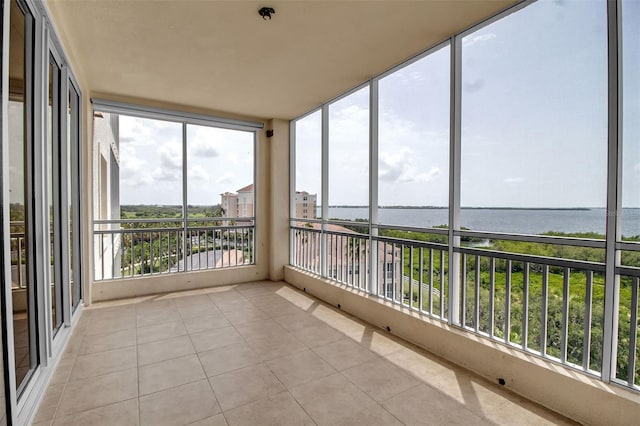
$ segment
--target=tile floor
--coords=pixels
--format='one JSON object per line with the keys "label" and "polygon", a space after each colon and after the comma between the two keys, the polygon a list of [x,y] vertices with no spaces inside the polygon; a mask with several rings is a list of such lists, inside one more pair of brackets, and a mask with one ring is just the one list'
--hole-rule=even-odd
{"label": "tile floor", "polygon": [[248,284],[168,294],[97,304],[85,310],[61,360],[34,421],[34,425],[251,425],[387,425],[450,424],[471,425],[494,424],[572,424],[569,420],[511,394],[502,388],[391,336],[282,283],[258,282]]}

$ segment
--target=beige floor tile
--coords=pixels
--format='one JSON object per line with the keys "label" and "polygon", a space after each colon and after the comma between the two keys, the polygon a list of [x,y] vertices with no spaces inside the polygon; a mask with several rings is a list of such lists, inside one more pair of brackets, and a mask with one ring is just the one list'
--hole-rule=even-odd
{"label": "beige floor tile", "polygon": [[345,335],[329,326],[324,324],[312,326],[297,331],[293,331],[292,334],[298,339],[312,348],[314,347],[321,346],[343,339]]}
{"label": "beige floor tile", "polygon": [[176,310],[166,310],[146,312],[142,313],[138,313],[136,319],[137,323],[137,327],[144,327],[156,325],[164,323],[171,322],[180,321],[182,318],[179,313],[176,308]]}
{"label": "beige floor tile", "polygon": [[74,381],[97,376],[116,371],[132,368],[137,366],[137,349],[134,345],[129,347],[101,352],[94,353],[83,355],[79,355],[76,360],[70,375],[69,381]]}
{"label": "beige floor tile", "polygon": [[173,312],[178,310],[175,304],[173,299],[167,298],[157,298],[136,304],[136,313],[141,315],[150,314],[156,312]]}
{"label": "beige floor tile", "polygon": [[268,305],[264,306],[260,306],[260,311],[264,313],[267,317],[272,318],[277,318],[282,316],[286,316],[303,314],[304,310],[288,302],[285,301],[278,304]]}
{"label": "beige floor tile", "polygon": [[115,319],[127,317],[130,319],[135,316],[136,308],[133,304],[131,305],[120,306],[114,307],[98,307],[94,309],[90,309],[85,312],[89,314],[88,317],[91,321],[101,321],[105,320],[107,321]]}
{"label": "beige floor tile", "polygon": [[306,312],[300,311],[298,313],[285,315],[275,317],[274,320],[278,323],[284,328],[291,332],[303,330],[303,329],[315,326],[326,325],[325,323]]}
{"label": "beige floor tile", "polygon": [[191,294],[184,296],[177,297],[173,300],[175,304],[178,309],[183,308],[194,306],[202,305],[209,306],[213,303],[207,294]]}
{"label": "beige floor tile", "polygon": [[48,387],[40,405],[37,413],[33,421],[35,423],[48,421],[52,420],[56,411],[65,387],[64,383],[56,385],[52,385]]}
{"label": "beige floor tile", "polygon": [[247,299],[242,296],[235,300],[226,300],[218,301],[214,300],[214,302],[223,313],[229,313],[237,311],[256,310],[256,306]]}
{"label": "beige floor tile", "polygon": [[247,342],[256,353],[265,361],[307,350],[307,346],[291,335],[290,336],[285,335],[277,337],[252,339],[247,339]]}
{"label": "beige floor tile", "polygon": [[243,342],[208,351],[199,353],[198,356],[206,374],[209,377],[235,370],[252,365],[259,364],[261,361],[260,357],[255,353],[247,343]]}
{"label": "beige floor tile", "polygon": [[174,321],[145,327],[137,327],[137,340],[138,344],[142,344],[184,335],[186,335],[187,331],[182,321]]}
{"label": "beige floor tile", "polygon": [[267,364],[285,386],[289,389],[310,381],[316,379],[333,374],[337,371],[316,354],[310,350],[306,350],[297,353],[267,361]]}
{"label": "beige floor tile", "polygon": [[229,410],[239,406],[283,392],[285,388],[271,371],[263,364],[259,364],[211,377],[209,380],[223,411]]}
{"label": "beige floor tile", "polygon": [[404,343],[400,342],[397,338],[386,335],[382,332],[368,327],[359,342],[368,349],[380,355],[387,355],[399,350],[405,349],[406,347]]}
{"label": "beige floor tile", "polygon": [[67,383],[75,362],[75,357],[71,356],[64,356],[58,363],[53,374],[49,384],[50,385],[62,384]]}
{"label": "beige floor tile", "polygon": [[238,343],[244,342],[244,340],[240,334],[232,327],[224,327],[191,334],[190,337],[197,352],[202,352]]}
{"label": "beige floor tile", "polygon": [[261,298],[273,294],[272,290],[264,287],[257,283],[253,283],[249,284],[241,285],[237,287],[237,291],[242,295],[248,299],[255,298]]}
{"label": "beige floor tile", "polygon": [[112,319],[106,319],[92,320],[85,331],[85,335],[112,333],[118,331],[135,328],[136,326],[136,319],[134,315],[127,315],[122,317],[116,317]]}
{"label": "beige floor tile", "polygon": [[192,334],[204,331],[218,328],[227,327],[231,325],[224,315],[220,312],[215,313],[202,316],[192,317],[183,319],[183,322],[188,332],[188,333]]}
{"label": "beige floor tile", "polygon": [[329,423],[327,424],[338,426],[348,425],[353,426],[401,426],[404,424],[380,405],[377,405],[369,409],[361,410],[347,416],[336,423]]}
{"label": "beige floor tile", "polygon": [[288,392],[283,393],[245,405],[224,413],[227,421],[230,426],[246,426],[250,425],[271,426],[311,426],[315,424]]}
{"label": "beige floor tile", "polygon": [[434,377],[454,367],[445,361],[433,355],[427,354],[416,348],[405,348],[395,351],[383,357],[395,365],[403,369],[410,374],[424,382],[428,382]]}
{"label": "beige floor tile", "polygon": [[355,320],[347,316],[343,313],[321,304],[312,309],[310,312],[314,317],[329,325],[338,331],[358,341],[362,341],[369,329],[366,325]]}
{"label": "beige floor tile", "polygon": [[447,370],[440,374],[434,376],[429,380],[428,384],[442,393],[448,396],[459,403],[464,404],[466,408],[482,417],[503,405],[510,399],[515,400],[515,396],[513,396],[505,389],[493,384],[458,367],[454,367],[451,369]]}
{"label": "beige floor tile", "polygon": [[53,423],[54,426],[85,426],[89,425],[96,426],[136,426],[139,424],[138,399],[136,398],[124,401],[78,413],[63,417],[57,417]]}
{"label": "beige floor tile", "polygon": [[379,358],[342,371],[342,372],[348,379],[378,402],[388,399],[410,388],[420,384],[419,381],[408,374],[402,369],[396,366],[384,359]]}
{"label": "beige floor tile", "polygon": [[138,345],[138,366],[146,365],[195,353],[191,340],[188,335],[171,338]]}
{"label": "beige floor tile", "polygon": [[109,333],[90,335],[85,336],[79,348],[79,354],[86,354],[122,348],[136,345],[136,329],[130,329]]}
{"label": "beige floor tile", "polygon": [[466,409],[465,405],[458,402],[430,387],[426,385],[422,384],[418,386],[405,391],[386,401],[382,405],[391,413],[405,424],[410,425],[443,425],[441,424],[466,426],[469,425],[485,425],[489,426],[491,424],[479,416]]}
{"label": "beige floor tile", "polygon": [[250,298],[252,304],[257,307],[260,308],[271,306],[293,306],[292,304],[281,296],[277,295],[278,294],[271,293],[260,297]]}
{"label": "beige floor tile", "polygon": [[68,383],[63,393],[56,417],[63,417],[70,414],[84,411],[138,397],[138,377],[137,370],[133,368],[77,381]]}
{"label": "beige floor tile", "polygon": [[235,326],[236,330],[246,339],[255,338],[260,338],[277,337],[290,334],[289,332],[282,327],[276,322],[270,319],[265,320],[255,321]]}
{"label": "beige floor tile", "polygon": [[348,337],[341,340],[330,343],[323,346],[313,348],[314,351],[336,369],[341,371],[371,360],[377,359],[378,355],[370,351]]}
{"label": "beige floor tile", "polygon": [[567,418],[551,411],[531,402],[513,396],[511,400],[505,400],[505,403],[494,409],[490,410],[485,413],[485,419],[496,425],[504,425],[506,426],[516,424],[524,426],[536,426],[559,425],[566,426],[579,424]]}
{"label": "beige floor tile", "polygon": [[160,391],[206,378],[206,377],[196,354],[173,359],[139,367],[140,395],[144,395]]}
{"label": "beige floor tile", "polygon": [[210,302],[207,304],[201,304],[185,306],[180,306],[178,307],[180,315],[184,319],[195,317],[199,317],[207,315],[210,315],[221,312],[217,306],[214,303]]}
{"label": "beige floor tile", "polygon": [[319,424],[346,424],[344,420],[357,414],[363,410],[371,410],[378,405],[373,399],[360,390],[341,374],[337,373],[307,383],[291,389],[290,392],[307,413]]}
{"label": "beige floor tile", "polygon": [[140,408],[140,421],[141,425],[159,426],[164,425],[170,426],[177,425],[184,425],[213,416],[220,413],[220,408],[212,390],[207,380],[201,380],[141,397],[139,402]]}
{"label": "beige floor tile", "polygon": [[238,325],[250,322],[264,320],[269,319],[269,316],[267,314],[255,307],[247,308],[239,309],[223,312],[228,321],[234,325]]}
{"label": "beige floor tile", "polygon": [[281,289],[288,286],[284,281],[262,281],[258,283],[265,288],[273,292],[276,292]]}
{"label": "beige floor tile", "polygon": [[211,292],[207,294],[207,295],[213,303],[221,305],[239,301],[248,301],[245,297],[233,288],[232,287],[222,288],[217,289],[218,291]]}
{"label": "beige floor tile", "polygon": [[218,414],[218,415],[211,417],[192,423],[191,423],[187,426],[228,426],[228,425],[225,418],[223,414]]}

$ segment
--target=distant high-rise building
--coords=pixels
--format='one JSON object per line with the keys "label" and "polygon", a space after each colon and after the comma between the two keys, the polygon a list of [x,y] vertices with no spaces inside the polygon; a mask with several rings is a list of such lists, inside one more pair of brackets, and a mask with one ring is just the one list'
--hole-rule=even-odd
{"label": "distant high-rise building", "polygon": [[314,219],[316,218],[317,198],[317,194],[311,194],[305,191],[296,191],[295,198],[295,218],[307,218]]}
{"label": "distant high-rise building", "polygon": [[[254,217],[254,185],[251,184],[247,186],[237,190],[237,193],[224,192],[221,196],[221,206],[224,212],[223,216],[229,218]],[[225,221],[225,226],[229,222]]]}

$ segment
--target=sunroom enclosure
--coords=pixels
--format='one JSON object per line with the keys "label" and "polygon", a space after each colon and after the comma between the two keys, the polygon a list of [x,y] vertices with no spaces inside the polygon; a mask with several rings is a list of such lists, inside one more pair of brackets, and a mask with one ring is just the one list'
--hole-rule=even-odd
{"label": "sunroom enclosure", "polygon": [[[639,390],[640,380],[638,329],[638,286],[640,281],[637,209],[638,73],[638,54],[627,41],[636,38],[632,26],[640,17],[637,3],[624,1],[559,4],[548,2],[525,3],[462,33],[291,122],[291,264],[299,269],[494,341],[616,384]],[[303,191],[317,195],[319,205],[315,218],[296,217],[295,193]],[[594,225],[574,224],[586,216]],[[539,30],[550,21],[554,28]]]}
{"label": "sunroom enclosure", "polygon": [[[239,307],[231,299],[226,313],[259,317],[264,309],[275,317],[282,304],[269,305],[278,289],[326,312],[341,309],[366,325],[370,338],[403,338],[518,395],[578,421],[612,424],[638,418],[640,395],[638,316],[640,277],[640,86],[640,55],[632,42],[639,38],[640,4],[635,0],[447,2],[366,2],[373,13],[366,15],[361,2],[284,2],[272,21],[263,20],[246,2],[118,2],[63,2],[39,0],[2,0],[1,150],[3,327],[0,331],[3,366],[0,424],[29,424],[43,403],[48,383],[64,388],[70,381],[54,383],[62,359],[75,357],[86,334],[100,347],[100,333],[85,333],[82,322],[97,320],[103,332],[120,319],[127,323],[132,365],[137,369],[138,307],[123,317],[84,309],[95,302],[134,304],[207,292],[253,293],[259,301]],[[343,38],[348,48],[300,49],[301,41]],[[304,68],[318,58],[346,74]],[[352,23],[362,15],[384,18],[384,26]],[[323,13],[337,20],[328,32]],[[429,49],[379,74],[428,45]],[[130,400],[136,407],[144,393],[133,393]],[[512,8],[470,27],[510,4]],[[155,312],[143,327],[157,326]],[[389,57],[389,44],[404,54]],[[211,299],[197,313],[209,314]],[[133,373],[127,376],[133,387],[140,386]],[[102,370],[93,368],[88,383]],[[268,329],[258,339],[270,341]]]}

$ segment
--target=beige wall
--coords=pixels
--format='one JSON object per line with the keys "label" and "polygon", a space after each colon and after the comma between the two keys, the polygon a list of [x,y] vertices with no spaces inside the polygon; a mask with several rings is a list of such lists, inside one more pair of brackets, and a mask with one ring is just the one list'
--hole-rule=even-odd
{"label": "beige wall", "polygon": [[274,135],[267,140],[270,151],[270,164],[269,195],[270,201],[269,232],[270,255],[269,272],[269,279],[276,281],[284,279],[284,266],[289,263],[289,207],[290,203],[289,192],[289,122],[282,120],[272,120],[269,127],[274,130]]}

